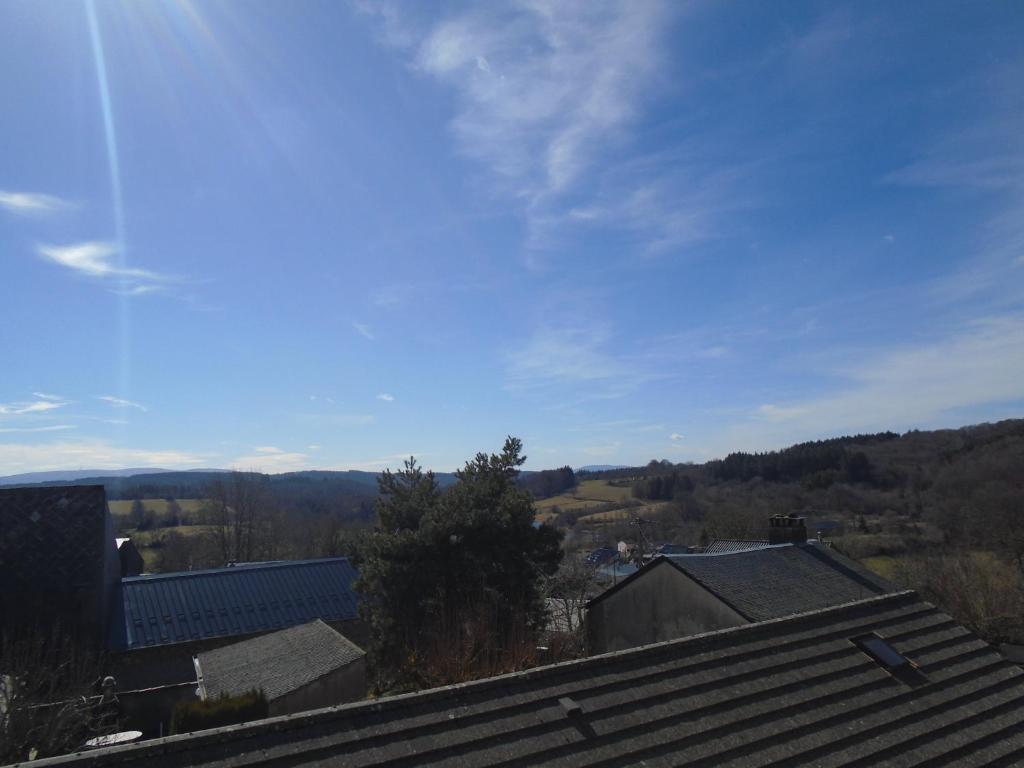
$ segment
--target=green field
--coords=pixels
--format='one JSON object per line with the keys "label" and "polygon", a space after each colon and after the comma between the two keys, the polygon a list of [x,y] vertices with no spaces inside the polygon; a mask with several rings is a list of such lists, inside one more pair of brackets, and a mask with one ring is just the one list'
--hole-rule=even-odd
{"label": "green field", "polygon": [[[130,512],[134,500],[112,500],[107,502],[112,516],[127,516]],[[162,514],[166,512],[168,507],[168,501],[164,499],[141,499],[144,508],[151,510],[157,514]],[[196,512],[205,503],[206,499],[177,499],[177,503],[183,512]]]}
{"label": "green field", "polygon": [[601,480],[588,480],[582,482],[571,492],[537,501],[535,505],[540,511],[549,511],[552,507],[557,506],[562,510],[577,510],[611,502],[623,502],[631,497],[631,489],[627,487],[617,487],[609,485],[607,481]]}
{"label": "green field", "polygon": [[592,513],[581,516],[578,520],[579,523],[588,524],[599,524],[627,520],[637,516],[642,518],[649,517],[662,510],[667,505],[660,503],[649,503],[641,506],[635,506]]}

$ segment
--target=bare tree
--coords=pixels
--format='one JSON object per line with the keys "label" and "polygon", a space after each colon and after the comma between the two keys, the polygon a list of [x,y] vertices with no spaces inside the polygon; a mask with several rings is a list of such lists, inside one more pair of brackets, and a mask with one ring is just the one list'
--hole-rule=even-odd
{"label": "bare tree", "polygon": [[596,579],[596,567],[579,558],[566,556],[555,574],[547,579],[545,586],[549,616],[548,644],[553,646],[553,659],[574,658],[584,655],[586,646],[585,625],[586,602],[599,592]]}
{"label": "bare tree", "polygon": [[49,631],[22,631],[16,634],[9,628],[0,638],[0,764],[68,753],[80,747],[86,739],[117,730],[118,723],[116,713],[107,708],[108,699],[97,695],[97,683],[101,678],[102,665],[99,659],[78,647],[69,636],[55,628]]}
{"label": "bare tree", "polygon": [[212,527],[223,564],[242,561],[249,561],[266,556],[267,551],[273,551],[274,528],[268,491],[262,477],[255,473],[245,473],[236,471],[228,474],[224,478],[213,481],[207,488],[207,501],[206,523]]}

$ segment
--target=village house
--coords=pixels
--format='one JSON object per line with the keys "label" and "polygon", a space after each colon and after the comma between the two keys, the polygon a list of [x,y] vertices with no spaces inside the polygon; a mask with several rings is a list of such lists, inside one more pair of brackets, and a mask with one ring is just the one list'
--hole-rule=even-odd
{"label": "village house", "polygon": [[804,612],[893,591],[893,585],[829,548],[814,542],[807,542],[801,518],[782,516],[773,519],[772,532],[785,543],[772,543],[758,548],[707,554],[665,555],[656,559],[588,602],[586,623],[588,650],[592,653],[601,653]]}

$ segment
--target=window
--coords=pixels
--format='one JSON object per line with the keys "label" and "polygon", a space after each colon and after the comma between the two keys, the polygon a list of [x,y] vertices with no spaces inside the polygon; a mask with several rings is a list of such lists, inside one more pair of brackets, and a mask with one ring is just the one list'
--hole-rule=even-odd
{"label": "window", "polygon": [[874,633],[854,638],[850,640],[864,652],[871,657],[881,666],[888,671],[916,669],[917,665],[898,651],[886,640]]}

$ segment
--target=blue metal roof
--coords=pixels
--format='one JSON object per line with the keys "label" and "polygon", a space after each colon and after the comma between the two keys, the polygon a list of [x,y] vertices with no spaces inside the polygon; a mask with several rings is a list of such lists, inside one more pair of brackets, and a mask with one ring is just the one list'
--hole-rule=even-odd
{"label": "blue metal roof", "polygon": [[131,649],[223,636],[244,635],[298,625],[318,618],[327,621],[356,618],[357,598],[351,586],[358,574],[345,557],[315,560],[270,562],[207,570],[131,577],[121,579],[124,638],[111,639],[114,646]]}

